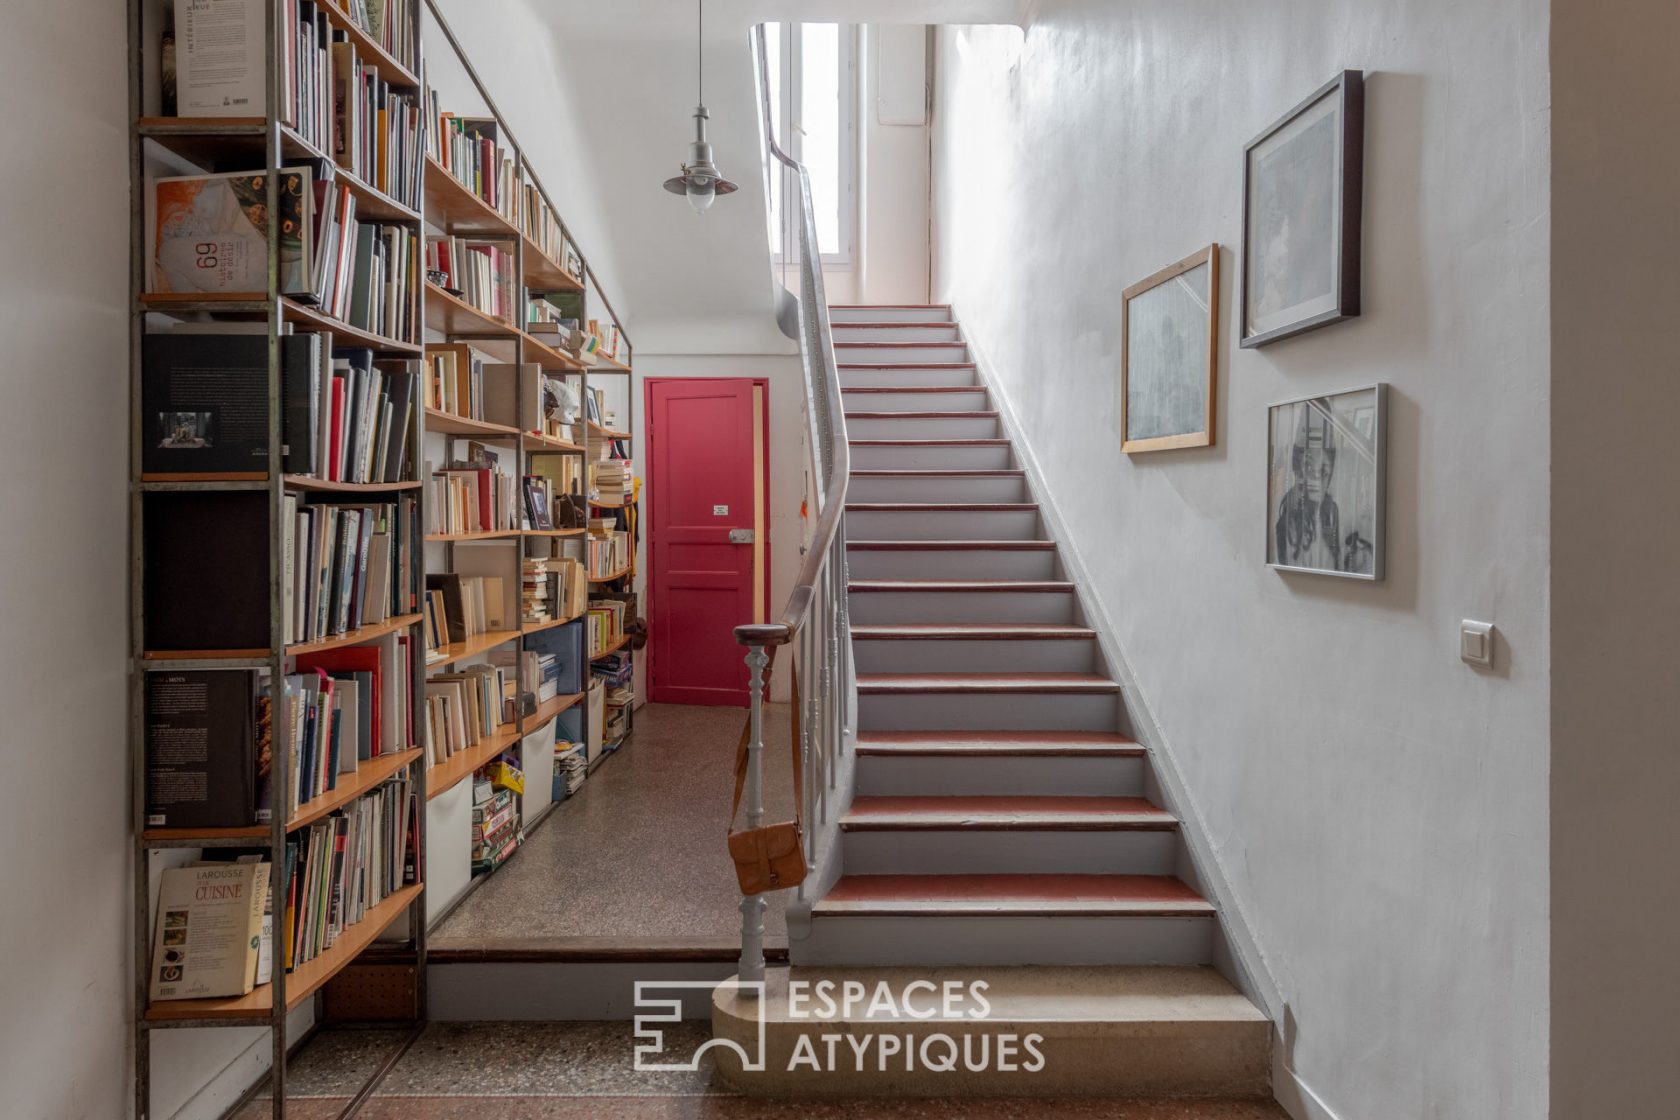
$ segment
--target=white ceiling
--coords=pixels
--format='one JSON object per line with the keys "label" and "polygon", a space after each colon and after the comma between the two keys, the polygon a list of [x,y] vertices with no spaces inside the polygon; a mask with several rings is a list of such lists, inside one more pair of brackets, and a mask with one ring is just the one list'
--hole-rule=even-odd
{"label": "white ceiling", "polygon": [[701,217],[660,185],[678,171],[692,136],[695,83],[695,0],[440,0],[440,6],[580,242],[641,353],[753,353],[785,351],[789,344],[775,329],[769,266],[763,172],[747,29],[764,20],[924,23],[1020,23],[1025,17],[1025,0],[711,0],[706,6],[705,95],[716,162],[742,188]]}

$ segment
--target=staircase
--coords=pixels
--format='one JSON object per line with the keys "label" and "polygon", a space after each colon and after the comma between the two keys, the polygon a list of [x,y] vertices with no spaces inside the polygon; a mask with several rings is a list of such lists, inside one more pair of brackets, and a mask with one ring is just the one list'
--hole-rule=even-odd
{"label": "staircase", "polygon": [[1076,587],[1062,576],[1056,551],[948,307],[836,307],[831,316],[853,465],[847,506],[850,617],[859,696],[856,789],[851,809],[841,820],[844,876],[813,908],[813,932],[799,957],[821,964],[974,965],[1195,965],[1212,961],[1215,908],[1174,873],[1182,855],[1175,818],[1152,801],[1145,752],[1123,734],[1119,686],[1103,669],[1094,631],[1082,625]]}
{"label": "staircase", "polygon": [[[830,307],[851,467],[846,508],[847,601],[858,698],[854,798],[838,821],[841,876],[811,907],[808,935],[790,943],[794,976],[884,980],[890,984],[949,975],[986,979],[997,994],[992,1019],[1046,1035],[1047,1069],[1027,1078],[996,1073],[916,1079],[911,1071],[869,1070],[819,1083],[775,1074],[799,1037],[835,1028],[788,1017],[785,971],[768,976],[769,1073],[743,1078],[724,1056],[718,1068],[754,1092],[1186,1095],[1257,1096],[1269,1091],[1270,1027],[1264,1016],[1215,969],[1217,910],[1186,877],[1190,864],[1173,814],[1162,807],[1145,750],[1125,735],[1122,701],[1035,503],[948,307]],[[719,994],[713,1016],[718,1036],[745,1040],[756,1026],[756,1003]],[[845,1024],[854,1033],[885,1025],[864,1014]]]}

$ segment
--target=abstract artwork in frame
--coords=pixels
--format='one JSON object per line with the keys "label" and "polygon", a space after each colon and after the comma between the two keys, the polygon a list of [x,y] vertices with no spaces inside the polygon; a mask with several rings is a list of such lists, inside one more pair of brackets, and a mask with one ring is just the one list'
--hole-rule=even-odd
{"label": "abstract artwork in frame", "polygon": [[1362,72],[1349,70],[1327,83],[1246,146],[1244,160],[1241,320],[1240,347],[1256,347],[1360,314],[1361,220],[1364,108]]}
{"label": "abstract artwork in frame", "polygon": [[1324,574],[1375,581],[1384,578],[1386,458],[1386,384],[1273,405],[1268,416],[1267,563],[1278,570]]}
{"label": "abstract artwork in frame", "polygon": [[1127,454],[1211,445],[1214,441],[1214,402],[1217,361],[1218,245],[1212,245],[1123,290],[1120,405],[1122,451]]}

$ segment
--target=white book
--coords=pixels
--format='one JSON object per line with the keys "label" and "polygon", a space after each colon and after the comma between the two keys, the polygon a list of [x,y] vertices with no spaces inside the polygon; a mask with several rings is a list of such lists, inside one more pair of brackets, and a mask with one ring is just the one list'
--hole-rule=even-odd
{"label": "white book", "polygon": [[178,115],[185,117],[262,117],[267,110],[264,92],[265,0],[175,0]]}
{"label": "white book", "polygon": [[149,989],[151,1001],[239,996],[251,992],[257,973],[267,868],[266,863],[227,863],[163,870],[161,882]]}

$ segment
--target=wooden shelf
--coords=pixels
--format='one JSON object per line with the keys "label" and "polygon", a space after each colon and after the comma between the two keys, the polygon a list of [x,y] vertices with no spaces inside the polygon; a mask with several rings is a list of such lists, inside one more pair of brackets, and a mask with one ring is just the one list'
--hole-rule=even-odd
{"label": "wooden shelf", "polygon": [[[423,755],[419,748],[411,748],[361,762],[354,775],[340,775],[338,787],[300,805],[288,818],[286,829],[290,832],[306,826],[368,792]],[[266,825],[259,824],[246,827],[208,828],[160,828],[143,830],[143,840],[149,843],[185,844],[195,840],[213,843],[247,839],[257,846],[266,846],[272,830]]]}
{"label": "wooden shelf", "polygon": [[517,438],[520,433],[516,427],[466,417],[428,406],[425,410],[425,426],[427,433],[437,433],[474,436],[483,439],[506,439]]}
{"label": "wooden shelf", "polygon": [[427,223],[449,234],[475,235],[516,240],[523,236],[519,230],[435,160],[427,155],[423,172],[424,192],[424,212]]}
{"label": "wooden shelf", "polygon": [[[264,160],[266,141],[266,121],[262,118],[213,118],[143,117],[137,123],[138,133],[201,166],[226,164],[233,156],[240,162],[261,164]],[[414,208],[377,189],[289,127],[282,125],[280,131],[282,155],[285,161],[316,160],[332,166],[335,182],[347,185],[357,200],[357,218],[417,223],[421,216]],[[406,84],[414,84],[410,77]]]}
{"label": "wooden shelf", "polygon": [[589,503],[592,507],[607,509],[619,509],[626,508],[630,503],[627,501],[609,502],[590,499]]}
{"label": "wooden shelf", "polygon": [[521,234],[524,257],[524,282],[526,286],[539,292],[558,291],[576,291],[584,289],[580,278],[566,270],[564,266],[545,253],[528,235]]}
{"label": "wooden shelf", "polygon": [[[334,337],[334,345],[353,344],[384,352],[416,356],[422,353],[422,346],[376,334],[351,325],[291,297],[282,297],[280,302],[282,318],[304,331],[330,332]],[[261,292],[233,292],[229,293],[144,293],[139,299],[144,310],[168,313],[201,312],[266,317],[270,306],[267,295]]]}
{"label": "wooden shelf", "polygon": [[262,660],[271,657],[272,651],[266,648],[229,648],[225,649],[159,650],[147,650],[141,655],[144,661],[257,660]]}
{"label": "wooden shelf", "polygon": [[283,478],[286,489],[322,492],[371,494],[397,492],[421,488],[420,481],[407,481],[391,483],[350,483],[331,481],[307,476],[287,474]]}
{"label": "wooden shelf", "polygon": [[628,641],[628,634],[622,634],[612,644],[600,651],[590,655],[591,661],[602,659],[615,653],[624,648]]}
{"label": "wooden shelf", "polygon": [[[528,431],[523,433],[527,444],[526,451],[532,451],[587,454],[586,448],[573,442]],[[540,445],[533,449],[530,444]]]}
{"label": "wooden shelf", "polygon": [[314,641],[286,645],[286,655],[291,657],[359,644],[411,626],[422,619],[422,613],[412,613],[393,617],[385,621]]}
{"label": "wooden shelf", "polygon": [[440,542],[449,543],[469,541],[506,539],[518,538],[523,535],[522,530],[497,530],[495,531],[480,531],[459,533],[427,534],[424,539],[428,542]]}
{"label": "wooden shelf", "polygon": [[428,670],[445,667],[493,648],[507,642],[517,640],[520,636],[519,630],[500,630],[485,632],[468,638],[462,642],[450,643],[439,648],[440,657],[435,660],[428,658],[426,665]]}
{"label": "wooden shelf", "polygon": [[581,702],[586,696],[582,693],[559,695],[541,703],[533,712],[521,721],[522,734],[529,735],[542,727],[556,716]]}
{"label": "wooden shelf", "polygon": [[525,623],[522,628],[522,633],[528,635],[542,632],[577,620],[577,616],[551,619],[541,622]]}
{"label": "wooden shelf", "polygon": [[633,372],[630,364],[621,361],[616,358],[598,352],[595,356],[597,366],[605,366],[610,369],[622,372]]}
{"label": "wooden shelf", "polygon": [[525,357],[527,361],[533,361],[544,369],[556,369],[566,371],[580,371],[587,368],[585,363],[541,341],[529,332],[520,330],[519,334],[525,344],[526,350]]}
{"label": "wooden shelf", "polygon": [[[285,977],[287,1010],[297,1007],[352,961],[390,926],[423,891],[423,885],[419,883],[402,887],[368,910],[361,921],[343,931],[333,945],[311,960],[299,965]],[[162,1022],[177,1020],[224,1019],[233,1021],[267,1019],[273,1007],[272,985],[261,985],[246,995],[226,998],[161,1001],[149,1005],[144,1013],[147,1021]],[[275,967],[279,967],[283,954],[278,928],[284,923],[276,921]]]}
{"label": "wooden shelf", "polygon": [[587,530],[582,528],[573,528],[575,529],[524,530],[523,535],[528,538],[564,538],[581,537],[587,534]]}
{"label": "wooden shelf", "polygon": [[431,767],[427,773],[427,799],[431,800],[451,789],[462,780],[518,742],[522,736],[519,722],[513,722],[505,725],[476,744]]}
{"label": "wooden shelf", "polygon": [[451,336],[480,336],[511,339],[521,333],[510,322],[473,306],[428,279],[425,283],[425,313],[426,325],[429,329]]}
{"label": "wooden shelf", "polygon": [[611,582],[629,575],[632,569],[629,565],[611,573],[601,576],[589,575],[588,580],[592,583],[602,583]]}
{"label": "wooden shelf", "polygon": [[382,79],[395,86],[417,87],[419,83],[414,74],[350,18],[340,0],[319,0],[319,6],[325,9],[332,25],[345,31],[347,37],[355,47],[359,64],[375,68]]}
{"label": "wooden shelf", "polygon": [[632,433],[613,429],[609,429],[594,421],[588,421],[588,427],[593,434],[603,439],[633,439]]}
{"label": "wooden shelf", "polygon": [[288,832],[303,827],[341,807],[368,792],[410,764],[423,758],[424,751],[419,748],[412,748],[360,762],[354,775],[340,775],[336,788],[301,804],[292,814],[287,825]]}
{"label": "wooden shelf", "polygon": [[282,312],[285,319],[303,328],[333,333],[335,346],[349,342],[374,349],[418,356],[423,353],[420,344],[400,341],[357,328],[317,309],[288,297],[282,300]]}

